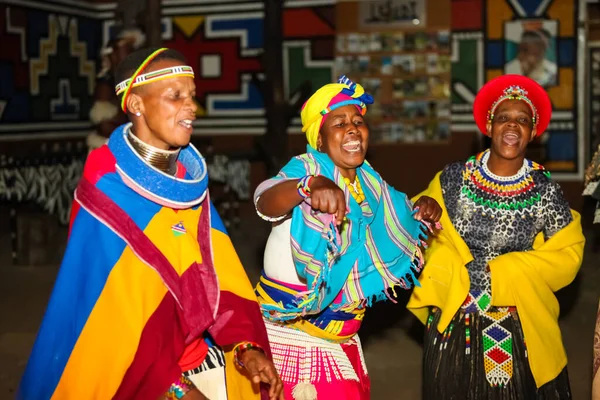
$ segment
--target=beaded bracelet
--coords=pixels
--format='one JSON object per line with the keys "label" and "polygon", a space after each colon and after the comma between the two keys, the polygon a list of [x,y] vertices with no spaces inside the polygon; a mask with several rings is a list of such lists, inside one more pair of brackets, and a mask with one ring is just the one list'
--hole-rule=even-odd
{"label": "beaded bracelet", "polygon": [[244,365],[241,359],[242,354],[249,350],[256,350],[262,352],[264,355],[264,351],[260,345],[254,342],[242,342],[234,347],[233,351],[234,353],[234,359],[238,366],[244,369]]}
{"label": "beaded bracelet", "polygon": [[191,380],[184,375],[181,375],[170,387],[166,395],[166,399],[171,400],[178,400],[182,398],[191,390],[195,389],[195,386]]}
{"label": "beaded bracelet", "polygon": [[297,189],[300,196],[304,199],[309,198],[311,193],[310,186],[310,182],[311,184],[313,177],[314,179],[314,175],[307,175],[300,179],[297,185]]}

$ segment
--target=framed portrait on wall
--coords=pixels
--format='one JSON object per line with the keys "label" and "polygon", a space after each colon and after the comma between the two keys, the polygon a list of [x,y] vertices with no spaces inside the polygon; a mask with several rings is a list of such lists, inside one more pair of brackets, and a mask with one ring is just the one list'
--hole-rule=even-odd
{"label": "framed portrait on wall", "polygon": [[557,74],[558,70],[557,62],[556,36],[558,29],[558,21],[552,20],[514,20],[505,23],[505,49],[507,62],[504,67],[504,73],[524,75],[536,81],[545,88],[557,85]]}

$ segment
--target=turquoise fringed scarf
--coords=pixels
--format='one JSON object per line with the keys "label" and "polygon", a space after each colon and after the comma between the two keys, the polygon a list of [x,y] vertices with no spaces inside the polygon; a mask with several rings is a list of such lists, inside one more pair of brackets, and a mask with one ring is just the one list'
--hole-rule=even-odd
{"label": "turquoise fringed scarf", "polygon": [[[298,179],[307,175],[322,175],[334,181],[345,193],[349,213],[339,233],[330,215],[315,212],[306,201],[293,209],[291,235],[292,254],[297,272],[306,281],[309,290],[299,296],[296,307],[263,304],[264,315],[273,320],[290,320],[306,314],[316,314],[327,308],[349,310],[389,298],[387,290],[399,286],[407,290],[417,283],[416,275],[420,272],[422,259],[419,246],[426,237],[426,226],[413,218],[412,204],[406,195],[387,185],[376,171],[366,162],[356,170],[366,199],[359,205],[350,194],[341,174],[328,156],[307,146],[307,153],[294,158],[282,169],[278,175],[265,183],[267,188],[287,179]],[[336,299],[341,294],[341,301]]]}

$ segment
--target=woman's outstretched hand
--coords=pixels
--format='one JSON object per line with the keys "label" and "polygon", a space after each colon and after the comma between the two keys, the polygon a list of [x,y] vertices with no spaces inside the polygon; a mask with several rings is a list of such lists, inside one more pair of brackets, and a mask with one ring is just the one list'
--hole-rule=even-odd
{"label": "woman's outstretched hand", "polygon": [[344,219],[346,212],[346,202],[344,192],[331,180],[322,176],[315,176],[310,183],[310,191],[311,207],[314,209],[324,213],[335,215],[337,225],[341,225]]}
{"label": "woman's outstretched hand", "polygon": [[417,211],[413,218],[419,221],[424,221],[434,225],[439,222],[442,214],[442,209],[438,202],[432,198],[427,196],[421,196],[415,203],[413,208]]}

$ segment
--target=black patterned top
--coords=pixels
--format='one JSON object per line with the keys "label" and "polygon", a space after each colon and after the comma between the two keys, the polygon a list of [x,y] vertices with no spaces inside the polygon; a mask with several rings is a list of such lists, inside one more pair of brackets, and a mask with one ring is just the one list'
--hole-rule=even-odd
{"label": "black patterned top", "polygon": [[454,163],[446,166],[440,177],[444,201],[454,227],[468,246],[474,258],[467,266],[471,282],[471,290],[490,291],[490,279],[487,267],[488,262],[498,256],[510,252],[531,250],[536,234],[543,232],[546,240],[572,221],[570,209],[559,185],[550,179],[549,174],[537,163],[525,159],[523,166],[516,175],[509,177],[496,176],[487,169],[488,150],[464,163]]}

